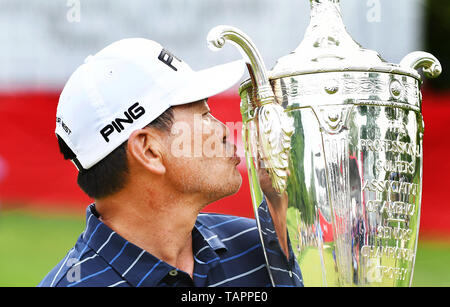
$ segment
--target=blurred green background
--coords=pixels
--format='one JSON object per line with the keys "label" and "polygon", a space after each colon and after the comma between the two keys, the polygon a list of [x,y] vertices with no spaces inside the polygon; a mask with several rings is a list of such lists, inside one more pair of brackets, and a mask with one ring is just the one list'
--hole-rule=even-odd
{"label": "blurred green background", "polygon": [[[77,215],[34,212],[28,212],[17,210],[8,210],[1,214],[0,219],[0,268],[0,287],[18,286],[22,287],[31,286],[36,286],[41,280],[66,254],[84,229],[84,217]],[[419,241],[413,285],[425,287],[440,286],[450,286],[450,266],[448,262],[450,258],[450,241],[428,238]]]}

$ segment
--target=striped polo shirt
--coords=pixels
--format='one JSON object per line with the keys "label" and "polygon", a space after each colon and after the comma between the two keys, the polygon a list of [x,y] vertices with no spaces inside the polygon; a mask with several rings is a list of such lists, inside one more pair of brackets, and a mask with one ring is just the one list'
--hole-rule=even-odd
{"label": "striped polo shirt", "polygon": [[[282,252],[265,202],[262,202],[259,212],[266,253],[264,252],[255,220],[242,217],[208,213],[199,214],[192,233],[194,260],[193,279],[186,273],[161,260],[125,239],[101,222],[93,204],[87,207],[86,227],[74,246],[60,262],[48,274],[38,285],[44,287],[154,287],[164,286],[213,287],[223,286],[228,287],[261,287],[272,286],[272,279],[277,286],[302,286],[302,277],[291,248],[289,262]],[[265,253],[269,259],[271,274],[266,268]]]}

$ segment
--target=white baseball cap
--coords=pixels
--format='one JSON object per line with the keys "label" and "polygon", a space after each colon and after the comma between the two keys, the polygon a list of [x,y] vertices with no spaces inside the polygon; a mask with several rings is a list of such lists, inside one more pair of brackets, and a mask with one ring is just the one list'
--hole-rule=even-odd
{"label": "white baseball cap", "polygon": [[210,97],[229,89],[241,79],[245,70],[245,62],[240,60],[199,71],[194,71],[184,62],[169,52],[156,42],[141,38],[133,38],[116,41],[93,56],[89,56],[81,66],[72,74],[61,93],[57,109],[55,132],[77,156],[73,161],[77,168],[89,169],[127,140],[133,131],[145,127],[172,106],[190,103]]}

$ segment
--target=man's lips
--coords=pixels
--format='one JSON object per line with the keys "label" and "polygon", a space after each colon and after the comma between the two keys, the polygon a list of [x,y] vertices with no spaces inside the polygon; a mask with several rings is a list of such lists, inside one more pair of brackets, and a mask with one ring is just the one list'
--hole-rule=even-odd
{"label": "man's lips", "polygon": [[235,162],[236,165],[240,164],[241,160],[241,159],[240,157],[236,155],[236,152],[231,159]]}
{"label": "man's lips", "polygon": [[237,155],[237,146],[233,144],[228,143],[228,144],[226,145],[234,147],[233,148],[233,155],[231,156],[231,160],[237,165],[241,162],[241,158]]}

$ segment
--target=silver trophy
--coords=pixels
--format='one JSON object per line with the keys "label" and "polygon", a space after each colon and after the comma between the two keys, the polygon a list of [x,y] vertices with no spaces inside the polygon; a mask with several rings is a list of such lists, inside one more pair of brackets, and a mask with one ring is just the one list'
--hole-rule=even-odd
{"label": "silver trophy", "polygon": [[[250,78],[242,83],[240,88],[243,137],[255,216],[258,222],[258,208],[264,198],[261,187],[261,169],[265,169],[275,190],[288,199],[287,224],[289,239],[297,262],[301,269],[305,286],[411,286],[418,238],[421,204],[422,180],[422,148],[424,125],[421,109],[422,98],[420,90],[422,79],[417,70],[422,69],[425,76],[433,78],[439,76],[442,70],[440,63],[433,55],[423,52],[412,52],[403,59],[399,65],[388,63],[376,52],[363,48],[349,36],[342,21],[339,0],[311,0],[311,20],[303,41],[292,53],[279,59],[271,71],[267,71],[260,54],[248,36],[238,29],[228,26],[217,26],[210,31],[207,42],[218,50],[228,41],[234,43],[247,58]],[[268,261],[269,275],[273,275]]]}

